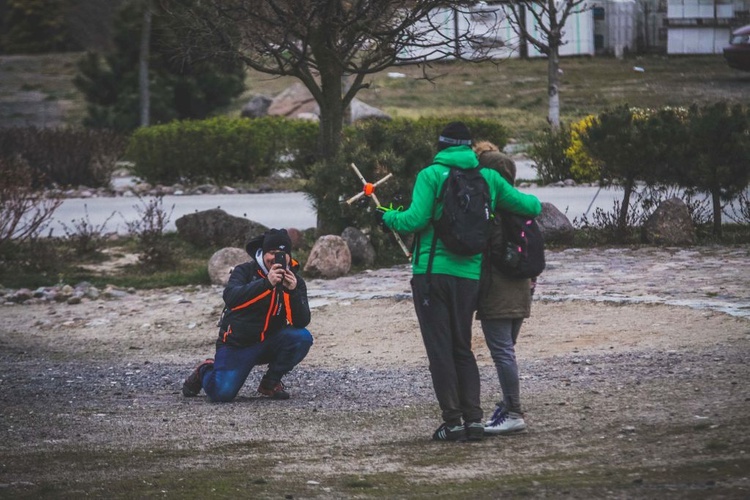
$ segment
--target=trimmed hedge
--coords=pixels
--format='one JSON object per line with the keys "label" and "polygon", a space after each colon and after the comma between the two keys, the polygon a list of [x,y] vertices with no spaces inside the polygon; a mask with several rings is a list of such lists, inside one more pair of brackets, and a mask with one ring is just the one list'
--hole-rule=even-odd
{"label": "trimmed hedge", "polygon": [[253,119],[219,117],[206,120],[176,121],[168,124],[142,128],[134,132],[126,156],[135,163],[135,174],[151,183],[172,184],[179,182],[189,184],[206,182],[223,183],[251,182],[258,177],[267,175],[280,168],[290,167],[304,174],[315,150],[318,128],[316,123],[272,117]]}
{"label": "trimmed hedge", "polygon": [[37,174],[34,188],[61,186],[69,186],[108,187],[116,163],[124,153],[127,143],[127,137],[109,130],[95,130],[78,127],[48,128],[26,127],[0,129],[0,159],[21,159]]}

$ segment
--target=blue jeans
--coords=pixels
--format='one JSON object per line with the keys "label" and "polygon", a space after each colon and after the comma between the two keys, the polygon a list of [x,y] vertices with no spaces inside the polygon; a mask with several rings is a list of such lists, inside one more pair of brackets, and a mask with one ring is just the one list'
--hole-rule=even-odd
{"label": "blue jeans", "polygon": [[522,413],[520,397],[520,390],[519,375],[515,351],[515,345],[523,322],[523,318],[513,319],[480,320],[485,339],[496,368],[503,396],[505,407],[511,412]]}
{"label": "blue jeans", "polygon": [[276,334],[269,337],[263,342],[247,347],[218,346],[216,352],[213,365],[208,365],[202,375],[202,382],[204,391],[213,402],[228,402],[234,399],[245,382],[253,367],[260,364],[269,364],[265,377],[278,381],[305,358],[313,342],[313,337],[307,329],[287,326]]}

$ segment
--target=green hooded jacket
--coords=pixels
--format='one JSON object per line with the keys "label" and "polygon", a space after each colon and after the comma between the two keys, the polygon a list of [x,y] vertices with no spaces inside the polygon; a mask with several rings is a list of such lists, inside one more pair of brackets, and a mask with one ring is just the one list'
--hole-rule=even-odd
{"label": "green hooded jacket", "polygon": [[[468,146],[453,146],[438,152],[434,158],[433,163],[419,172],[414,185],[411,204],[407,210],[399,212],[394,210],[386,212],[383,217],[384,223],[395,231],[405,233],[417,233],[418,245],[412,258],[413,274],[426,274],[427,267],[434,231],[431,221],[434,207],[442,186],[450,171],[450,166],[466,169],[476,168],[479,163],[474,151]],[[480,171],[488,183],[493,211],[497,207],[523,215],[536,217],[541,212],[541,204],[535,196],[522,193],[509,184],[502,176],[492,169],[485,168]],[[444,274],[464,278],[480,280],[482,255],[461,256],[448,251],[438,238],[432,269],[432,274]],[[435,220],[442,214],[442,203],[438,203],[435,213]]]}

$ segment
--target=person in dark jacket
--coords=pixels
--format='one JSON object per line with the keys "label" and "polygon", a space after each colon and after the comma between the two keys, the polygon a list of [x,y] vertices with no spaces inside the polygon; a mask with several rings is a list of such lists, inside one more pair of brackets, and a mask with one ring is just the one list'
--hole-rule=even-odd
{"label": "person in dark jacket", "polygon": [[[529,317],[535,280],[510,278],[506,276],[492,264],[491,259],[485,259],[482,268],[477,316],[480,321],[487,345],[495,365],[502,393],[502,400],[498,402],[492,416],[485,424],[485,435],[502,435],[526,432],[527,427],[523,417],[520,394],[519,372],[516,358],[515,347],[524,319]],[[499,173],[511,184],[515,184],[516,170],[515,162],[509,157],[500,152],[498,147],[486,140],[475,144],[474,149],[482,166],[493,169]],[[502,213],[495,212],[490,239],[491,250],[503,247],[503,234],[501,221]]]}
{"label": "person in dark jacket", "polygon": [[[427,270],[434,232],[432,221],[442,215],[442,202],[437,201],[443,184],[452,168],[469,169],[478,168],[479,162],[471,147],[472,138],[469,130],[463,122],[452,122],[443,129],[438,140],[438,151],[431,164],[420,171],[414,185],[411,204],[405,212],[378,207],[382,224],[399,232],[416,233],[419,241],[412,260],[413,276],[411,282],[414,304],[428,358],[433,385],[441,409],[443,422],[433,435],[433,440],[446,441],[480,440],[484,437],[483,413],[480,402],[480,381],[478,368],[471,346],[473,316],[477,307],[482,254],[462,256],[449,251],[439,238],[436,243],[431,274],[428,280]],[[486,168],[479,171],[488,184],[492,210],[498,207],[524,215],[535,216],[541,212],[541,204],[535,196],[519,192],[495,171]]]}
{"label": "person in dark jacket", "polygon": [[291,240],[286,230],[271,229],[262,235],[249,241],[246,249],[252,260],[234,267],[223,293],[225,305],[222,314],[214,359],[206,359],[185,380],[182,390],[184,397],[194,397],[203,389],[213,402],[229,402],[235,398],[255,365],[267,364],[268,368],[257,390],[261,395],[276,399],[286,399],[290,397],[281,379],[306,357],[314,338],[306,328],[311,318],[305,281],[297,274],[300,265],[291,258]]}

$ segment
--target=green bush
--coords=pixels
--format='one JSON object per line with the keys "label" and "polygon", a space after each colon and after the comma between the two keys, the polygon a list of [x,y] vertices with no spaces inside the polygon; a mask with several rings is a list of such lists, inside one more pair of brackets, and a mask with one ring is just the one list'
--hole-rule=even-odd
{"label": "green bush", "polygon": [[573,162],[566,152],[571,146],[571,134],[569,129],[562,124],[559,128],[548,128],[534,136],[528,151],[528,155],[536,164],[537,175],[542,184],[547,184],[564,180],[572,177],[571,170]]}
{"label": "green bush", "polygon": [[0,53],[15,54],[24,54],[54,52],[61,52],[71,50],[80,50],[80,46],[75,41],[68,24],[67,18],[75,3],[70,0],[6,0],[0,8],[0,38]]}
{"label": "green bush", "polygon": [[307,176],[310,154],[314,152],[317,133],[317,123],[271,117],[256,119],[218,117],[206,120],[173,122],[168,124],[138,129],[133,135],[128,148],[127,157],[135,163],[135,174],[152,183],[171,184],[178,182],[191,184],[203,182],[225,183],[252,182],[256,177],[266,175],[280,168],[289,167]]}
{"label": "green bush", "polygon": [[124,152],[127,142],[125,137],[112,131],[102,130],[92,130],[78,127],[50,128],[21,127],[15,128],[0,129],[0,159],[20,158],[36,173],[36,177],[42,184],[34,187],[72,186],[107,187],[116,162]]}
{"label": "green bush", "polygon": [[678,182],[685,187],[693,188],[698,192],[710,195],[712,203],[713,219],[713,231],[716,236],[721,236],[722,222],[722,205],[743,193],[750,183],[750,110],[746,107],[738,104],[732,105],[726,102],[718,102],[713,104],[701,106],[693,105],[688,111],[685,126],[681,131],[685,147],[680,167]]}

